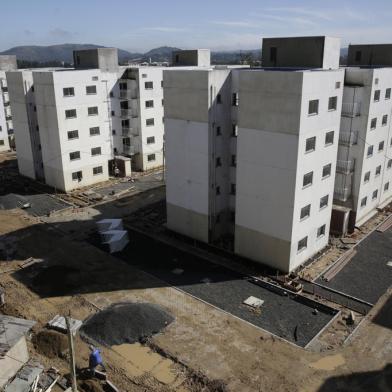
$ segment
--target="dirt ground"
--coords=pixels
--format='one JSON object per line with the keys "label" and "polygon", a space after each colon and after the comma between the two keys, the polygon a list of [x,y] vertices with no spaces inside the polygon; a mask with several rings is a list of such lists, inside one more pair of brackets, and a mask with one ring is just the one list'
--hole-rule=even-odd
{"label": "dirt ground", "polygon": [[[269,334],[185,294],[133,268],[87,243],[69,239],[52,225],[31,222],[21,213],[0,212],[0,234],[10,233],[20,239],[18,243],[18,260],[0,263],[1,286],[6,291],[6,304],[2,311],[6,314],[38,320],[34,333],[38,334],[55,314],[66,314],[71,310],[73,317],[83,320],[93,313],[113,303],[125,301],[139,301],[156,303],[167,309],[177,319],[163,333],[154,337],[149,344],[150,350],[164,353],[159,362],[164,362],[167,357],[171,358],[169,383],[159,381],[150,369],[139,369],[137,357],[144,358],[142,354],[132,347],[126,350],[137,354],[130,361],[124,358],[124,351],[111,348],[103,348],[103,354],[108,367],[109,377],[124,391],[199,390],[201,384],[193,381],[192,374],[203,374],[211,380],[225,380],[230,391],[333,391],[339,389],[325,389],[325,385],[341,378],[343,383],[354,382],[357,373],[382,370],[392,359],[392,330],[371,322],[372,317],[383,304],[378,305],[361,325],[349,343],[335,350],[319,353],[309,352],[275,338]],[[70,294],[62,292],[62,274],[47,283],[54,293],[59,289],[59,295],[49,296],[45,290],[39,295],[43,287],[33,287],[32,271],[25,271],[17,266],[19,261],[32,256],[52,265],[60,265],[80,271],[77,285],[65,286]],[[67,363],[55,349],[55,354],[34,347],[34,338],[30,345],[32,356],[37,358],[47,366],[55,366],[67,374]],[[88,351],[86,343],[79,338],[76,342],[78,368],[87,367]],[[340,390],[364,391],[364,389],[345,389]],[[15,274],[10,268],[20,272]],[[167,368],[168,363],[160,365]]]}
{"label": "dirt ground", "polygon": [[[392,294],[392,290],[385,294],[344,344],[325,346],[322,351],[305,350],[275,337],[264,331],[188,295],[100,250],[84,240],[84,235],[94,227],[93,219],[101,213],[91,207],[43,219],[29,217],[22,211],[0,211],[0,236],[6,234],[14,237],[17,244],[17,255],[14,261],[0,261],[0,287],[5,290],[6,303],[0,312],[13,316],[37,320],[29,345],[31,357],[37,359],[47,368],[54,365],[63,374],[68,374],[68,356],[63,335],[49,331],[44,326],[57,314],[71,314],[73,318],[84,320],[101,309],[118,302],[150,302],[161,306],[175,317],[175,321],[162,332],[143,344],[101,347],[109,378],[123,391],[137,392],[146,391],[191,391],[334,392],[346,391],[361,392],[391,392],[392,326],[389,318],[387,323],[377,321],[379,312]],[[162,188],[109,205],[107,210],[117,214],[120,210],[129,212],[162,198]],[[75,343],[78,368],[80,372],[88,365],[88,344],[77,335]],[[90,380],[85,381],[79,372],[83,390],[99,392],[99,384]],[[21,269],[21,263],[30,256],[43,262]],[[43,273],[43,266],[55,267],[51,274]],[[321,268],[313,265],[311,275]]]}

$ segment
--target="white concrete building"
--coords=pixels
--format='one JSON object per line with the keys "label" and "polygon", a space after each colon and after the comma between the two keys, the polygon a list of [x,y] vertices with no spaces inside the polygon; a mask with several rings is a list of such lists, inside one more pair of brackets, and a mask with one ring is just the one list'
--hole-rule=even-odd
{"label": "white concrete building", "polygon": [[[346,227],[340,231],[352,231],[355,226],[360,226],[377,212],[377,208],[381,208],[392,201],[392,136],[391,125],[392,103],[391,99],[392,83],[392,45],[354,45],[349,47],[349,65],[359,65],[355,67],[349,66],[345,71],[345,82],[343,98],[342,116],[340,130],[337,170],[334,199],[335,204],[339,206],[334,209],[334,217],[343,211],[349,216]],[[377,66],[369,65],[373,60]]]}
{"label": "white concrete building", "polygon": [[0,152],[9,150],[13,143],[13,128],[11,108],[9,100],[8,89],[6,78],[6,71],[17,69],[16,56],[0,55]]}
{"label": "white concrete building", "polygon": [[130,175],[131,169],[144,171],[163,166],[163,137],[164,133],[162,72],[165,67],[118,67],[117,50],[103,48],[99,49],[75,52],[75,69],[42,69],[11,71],[7,73],[11,105],[14,109],[15,119],[14,123],[19,170],[23,175],[43,181],[59,190],[68,191],[106,180],[119,169],[122,175]]}
{"label": "white concrete building", "polygon": [[[320,56],[314,56],[318,62],[308,64],[309,69],[266,68],[260,69],[233,69],[218,67],[202,70],[183,70],[164,72],[165,127],[167,174],[167,222],[168,228],[195,239],[228,247],[238,254],[286,272],[293,270],[327,245],[331,215],[343,88],[344,71],[337,68],[329,69],[339,55],[339,47],[332,51],[326,45],[321,64],[327,64],[320,68]],[[283,54],[287,60],[288,55],[283,48]]]}

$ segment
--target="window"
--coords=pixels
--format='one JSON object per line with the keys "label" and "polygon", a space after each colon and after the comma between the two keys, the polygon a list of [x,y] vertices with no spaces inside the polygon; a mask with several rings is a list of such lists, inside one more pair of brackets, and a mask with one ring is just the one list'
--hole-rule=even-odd
{"label": "window", "polygon": [[233,93],[232,96],[232,106],[238,106],[239,104],[239,97],[238,93]]}
{"label": "window", "polygon": [[142,78],[147,78],[147,74],[143,73],[145,74],[142,74]]}
{"label": "window", "polygon": [[116,130],[113,129],[112,131],[112,135],[116,135]]}
{"label": "window", "polygon": [[303,178],[303,187],[306,187],[312,185],[313,179],[313,172],[308,172],[310,173],[305,174]]}
{"label": "window", "polygon": [[374,102],[376,102],[380,101],[380,96],[381,90],[376,90],[374,93]]}
{"label": "window", "polygon": [[378,190],[374,190],[376,191],[373,191],[372,196],[372,200],[375,200],[377,198],[378,194]]}
{"label": "window", "polygon": [[147,155],[147,158],[148,162],[151,162],[156,160],[156,158],[155,154],[151,154]]}
{"label": "window", "polygon": [[120,82],[119,85],[120,92],[121,91],[127,90],[127,82]]}
{"label": "window", "polygon": [[298,252],[299,252],[307,248],[307,241],[308,237],[306,237],[302,239],[298,242]]}
{"label": "window", "polygon": [[231,165],[232,167],[236,167],[236,155],[233,154],[231,157]]}
{"label": "window", "polygon": [[334,142],[334,131],[330,131],[326,133],[325,138],[325,145],[332,145]]}
{"label": "window", "polygon": [[162,106],[164,106],[164,100],[163,98],[161,102]]}
{"label": "window", "polygon": [[90,95],[97,94],[97,90],[95,85],[90,85],[92,86],[86,86],[86,94]]}
{"label": "window", "polygon": [[355,60],[356,62],[360,62],[362,57],[362,52],[360,51],[356,51],[355,54]]}
{"label": "window", "polygon": [[71,161],[80,159],[80,151],[74,151],[76,152],[71,152],[69,155]]}
{"label": "window", "polygon": [[154,124],[154,118],[149,118],[151,119],[146,119],[146,126],[153,126]]}
{"label": "window", "polygon": [[312,137],[307,139],[306,140],[306,152],[310,152],[315,150],[316,144],[316,137]]}
{"label": "window", "polygon": [[91,156],[94,156],[101,155],[101,147],[93,147],[95,148],[91,148]]}
{"label": "window", "polygon": [[222,103],[222,99],[221,94],[217,94],[216,100],[217,104],[221,104]]}
{"label": "window", "polygon": [[368,147],[367,152],[367,157],[371,157],[373,154],[373,152],[374,146],[372,145]]}
{"label": "window", "polygon": [[388,115],[383,115],[382,120],[382,126],[386,126],[388,122]]}
{"label": "window", "polygon": [[76,118],[77,114],[76,113],[76,109],[68,109],[70,110],[65,110],[65,115],[66,119],[75,118]]}
{"label": "window", "polygon": [[387,182],[386,184],[385,182],[384,188],[384,192],[388,191],[389,187],[389,182]]}
{"label": "window", "polygon": [[153,82],[151,81],[147,81],[149,82],[145,82],[145,89],[153,89]]}
{"label": "window", "polygon": [[216,186],[216,195],[220,195],[220,186]]}
{"label": "window", "polygon": [[111,116],[114,117],[115,116],[115,112],[113,109],[111,112]]}
{"label": "window", "polygon": [[329,111],[333,111],[337,109],[337,96],[333,97],[330,97],[328,103],[328,109]]}
{"label": "window", "polygon": [[216,160],[216,167],[218,167],[222,166],[221,158],[219,157],[217,157]]}
{"label": "window", "polygon": [[361,208],[362,207],[366,206],[367,202],[367,197],[363,197],[365,198],[362,198],[361,202],[360,206],[361,204]]}
{"label": "window", "polygon": [[[39,131],[39,125],[36,125],[36,131]],[[1,128],[0,126],[0,130],[1,132]]]}
{"label": "window", "polygon": [[391,88],[387,88],[385,94],[385,99],[390,99],[391,97]]}
{"label": "window", "polygon": [[35,113],[37,110],[37,108],[35,104],[33,109]]}
{"label": "window", "polygon": [[76,171],[78,172],[73,172],[72,175],[72,180],[75,181],[79,181],[79,183],[82,179],[82,171]]}
{"label": "window", "polygon": [[0,139],[0,145],[3,146],[5,145],[5,143],[3,139]]}
{"label": "window", "polygon": [[302,220],[309,217],[310,215],[311,206],[310,204],[306,206],[302,208],[301,207],[300,216],[300,220]]}
{"label": "window", "polygon": [[162,79],[161,81],[161,88],[165,87],[164,86],[164,83]]}
{"label": "window", "polygon": [[114,93],[111,91],[110,90],[110,94],[109,94],[112,99],[114,97]]}
{"label": "window", "polygon": [[331,170],[332,164],[328,164],[323,167],[322,176],[323,179],[329,177],[331,174]]}
{"label": "window", "polygon": [[325,235],[326,226],[325,224],[323,225],[317,229],[317,238],[319,238]]}
{"label": "window", "polygon": [[145,108],[153,108],[154,106],[154,101],[152,100],[147,100],[149,101],[145,101]]}
{"label": "window", "polygon": [[330,195],[327,195],[323,196],[320,200],[320,209],[322,209],[328,206],[329,196]]}
{"label": "window", "polygon": [[[232,124],[232,135],[233,137],[237,137],[238,135],[238,125],[236,124]],[[391,140],[391,145],[392,143],[392,138]]]}
{"label": "window", "polygon": [[311,115],[316,115],[318,114],[319,106],[319,100],[310,100],[309,103],[308,114]]}
{"label": "window", "polygon": [[382,141],[379,143],[378,150],[380,152],[384,150],[384,143],[385,145],[384,141]]}
{"label": "window", "polygon": [[92,127],[89,129],[90,135],[91,136],[100,135],[100,128],[98,127]]}
{"label": "window", "polygon": [[98,79],[98,76],[93,76],[92,79],[94,81],[98,81],[99,77]]}
{"label": "window", "polygon": [[370,176],[371,172],[369,171],[365,173],[364,178],[364,183],[365,183],[369,182],[370,178]]}
{"label": "window", "polygon": [[389,159],[387,164],[387,168],[390,169],[392,166],[392,159]]}
{"label": "window", "polygon": [[98,175],[103,173],[103,167],[101,166],[97,166],[99,167],[94,167],[93,170],[93,175]]}
{"label": "window", "polygon": [[376,167],[375,175],[376,177],[380,175],[381,173],[381,165],[380,165]]}
{"label": "window", "polygon": [[153,136],[149,136],[151,137],[147,137],[147,144],[154,144],[155,142],[155,137]]}
{"label": "window", "polygon": [[335,83],[335,89],[340,89],[341,85],[341,83],[342,82],[338,81]]}
{"label": "window", "polygon": [[222,127],[218,126],[216,128],[216,135],[219,136],[223,133],[221,133],[221,128]]}
{"label": "window", "polygon": [[94,106],[96,107],[88,107],[88,114],[89,116],[98,115],[98,107]]}
{"label": "window", "polygon": [[374,119],[371,119],[370,129],[372,130],[376,128],[377,126],[377,118],[372,118]]}
{"label": "window", "polygon": [[78,130],[74,130],[72,131],[68,131],[67,136],[68,134],[68,140],[74,139],[78,139]]}
{"label": "window", "polygon": [[230,193],[231,195],[235,195],[236,193],[236,184],[233,184],[232,182],[230,189]]}
{"label": "window", "polygon": [[375,78],[375,85],[378,85],[379,83],[379,78]]}
{"label": "window", "polygon": [[65,97],[69,97],[74,96],[74,88],[72,87],[66,87],[68,88],[63,88],[63,96]]}

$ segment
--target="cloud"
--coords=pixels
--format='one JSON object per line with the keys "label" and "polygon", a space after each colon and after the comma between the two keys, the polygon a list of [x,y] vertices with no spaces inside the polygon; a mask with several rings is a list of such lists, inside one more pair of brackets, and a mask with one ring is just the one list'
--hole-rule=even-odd
{"label": "cloud", "polygon": [[278,13],[283,13],[295,15],[305,16],[317,19],[321,19],[326,21],[330,21],[334,20],[334,17],[327,12],[323,11],[318,11],[311,9],[296,7],[271,7],[266,9],[267,12]]}
{"label": "cloud", "polygon": [[23,29],[23,34],[29,37],[33,36],[35,33],[33,31],[26,29],[24,31]]}
{"label": "cloud", "polygon": [[76,35],[74,33],[60,28],[55,28],[51,30],[48,33],[49,36],[54,39],[60,39],[62,40],[72,38]]}
{"label": "cloud", "polygon": [[216,25],[224,26],[229,27],[258,27],[259,25],[253,22],[247,21],[212,21],[209,23]]}
{"label": "cloud", "polygon": [[182,28],[172,27],[159,26],[155,27],[147,27],[143,29],[146,30],[160,32],[169,32],[167,33],[174,32],[182,32],[189,31],[188,29]]}

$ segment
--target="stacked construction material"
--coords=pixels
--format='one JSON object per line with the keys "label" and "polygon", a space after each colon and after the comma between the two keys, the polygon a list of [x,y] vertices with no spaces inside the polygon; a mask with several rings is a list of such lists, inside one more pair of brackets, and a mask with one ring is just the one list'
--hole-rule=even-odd
{"label": "stacked construction material", "polygon": [[127,231],[123,229],[122,219],[104,219],[96,223],[101,237],[102,244],[107,246],[110,253],[121,252],[129,242],[128,233]]}

